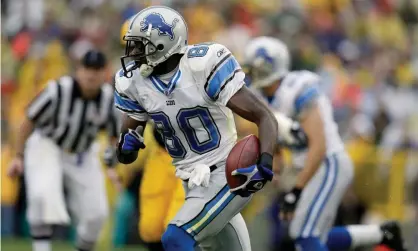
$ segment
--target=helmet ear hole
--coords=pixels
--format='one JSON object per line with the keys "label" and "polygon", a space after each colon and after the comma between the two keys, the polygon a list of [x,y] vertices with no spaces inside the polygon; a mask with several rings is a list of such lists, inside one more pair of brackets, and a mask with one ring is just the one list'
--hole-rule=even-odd
{"label": "helmet ear hole", "polygon": [[162,44],[158,44],[157,46],[157,50],[161,51],[164,50],[164,45]]}

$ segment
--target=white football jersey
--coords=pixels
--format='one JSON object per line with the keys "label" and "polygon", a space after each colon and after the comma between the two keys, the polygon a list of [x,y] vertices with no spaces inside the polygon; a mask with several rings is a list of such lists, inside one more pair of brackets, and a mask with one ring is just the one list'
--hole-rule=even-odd
{"label": "white football jersey", "polygon": [[179,169],[190,171],[194,164],[202,163],[211,166],[225,161],[230,151],[236,142],[237,135],[232,112],[226,105],[229,100],[244,84],[245,75],[234,57],[227,48],[219,44],[196,44],[188,47],[173,77],[165,81],[163,76],[152,76],[145,78],[140,75],[138,70],[134,70],[132,78],[124,78],[122,69],[115,77],[116,86],[115,97],[115,104],[117,108],[131,117],[139,121],[153,120],[157,128],[163,136],[168,153],[172,156],[174,165]]}
{"label": "white football jersey", "polygon": [[[333,111],[331,103],[327,96],[320,92],[318,86],[320,79],[318,75],[309,71],[294,71],[288,73],[281,82],[281,83],[274,96],[266,99],[271,109],[282,113],[294,120],[298,121],[300,117],[300,113],[305,109],[305,107],[312,104],[312,102],[317,102],[323,120],[327,154],[333,154],[344,150],[344,146],[338,131],[338,127],[333,118]],[[303,167],[305,156],[306,155],[304,151],[293,151],[293,164],[297,167]]]}

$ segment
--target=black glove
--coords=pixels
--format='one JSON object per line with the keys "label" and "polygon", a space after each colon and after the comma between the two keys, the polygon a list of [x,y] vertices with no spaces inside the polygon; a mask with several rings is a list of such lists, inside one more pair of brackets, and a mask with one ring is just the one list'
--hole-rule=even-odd
{"label": "black glove", "polygon": [[114,147],[110,146],[108,146],[104,152],[103,155],[103,161],[106,166],[110,168],[114,167],[117,163],[116,150]]}
{"label": "black glove", "polygon": [[293,150],[303,150],[307,148],[308,144],[308,139],[304,131],[298,122],[294,122],[291,127],[291,128],[290,132],[293,137],[295,141],[294,143],[289,145],[288,147]]}
{"label": "black glove", "polygon": [[280,206],[280,215],[283,221],[284,220],[291,220],[293,216],[293,212],[294,212],[301,195],[302,191],[302,189],[294,187],[292,190],[282,195],[279,200]]}

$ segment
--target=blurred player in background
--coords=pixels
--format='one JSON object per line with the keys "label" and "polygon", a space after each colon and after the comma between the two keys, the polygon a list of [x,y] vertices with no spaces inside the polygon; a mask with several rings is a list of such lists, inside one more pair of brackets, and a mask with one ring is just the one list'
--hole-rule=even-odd
{"label": "blurred player in background", "polygon": [[[251,194],[261,189],[267,181],[272,179],[272,155],[276,148],[277,124],[269,109],[244,86],[244,75],[236,60],[224,46],[216,44],[187,45],[188,34],[186,24],[182,16],[170,8],[157,6],[144,9],[133,18],[125,37],[127,42],[125,56],[121,59],[123,68],[116,75],[115,106],[128,115],[123,124],[118,149],[118,160],[123,163],[132,163],[136,158],[140,149],[145,147],[142,134],[149,117],[153,120],[176,167],[176,175],[184,181],[186,199],[181,209],[170,223],[162,237],[163,246],[166,251],[193,251],[195,246],[199,244],[203,250],[251,250],[249,238],[245,223],[239,212],[251,198]],[[241,170],[237,175],[244,175],[246,182],[231,193],[226,181],[225,172],[225,160],[236,141],[237,136],[232,111],[258,125],[261,144],[261,157],[257,164]],[[125,59],[131,59],[130,63],[126,64]]]}
{"label": "blurred player in background", "polygon": [[[74,77],[64,76],[56,80],[51,80],[47,86],[29,105],[16,142],[16,156],[9,169],[9,175],[13,176],[25,173],[28,206],[27,215],[33,240],[33,251],[51,251],[50,239],[52,235],[52,225],[59,224],[68,224],[70,220],[64,200],[63,185],[69,192],[69,207],[75,217],[77,224],[77,235],[76,250],[81,251],[89,251],[93,249],[103,224],[108,215],[108,205],[102,171],[98,154],[98,145],[94,142],[99,130],[107,128],[111,146],[105,151],[105,162],[110,168],[117,164],[114,146],[117,141],[117,121],[115,111],[113,107],[113,94],[112,87],[104,81],[105,75],[106,58],[102,52],[91,50],[86,53],[77,69]],[[114,181],[115,174],[113,168],[108,173]]]}
{"label": "blurred player in background", "polygon": [[[137,160],[133,164],[137,163],[138,161],[143,162],[143,174],[139,193],[140,195],[140,215],[138,224],[140,237],[147,244],[149,251],[157,251],[164,250],[161,243],[161,237],[170,221],[181,207],[185,198],[181,180],[175,176],[175,169],[171,162],[172,162],[171,156],[166,151],[163,139],[154,126],[150,124],[146,128],[144,134],[146,148],[142,150]],[[121,31],[122,38],[126,34],[131,20],[127,20],[123,25]],[[122,39],[124,46],[127,42]]]}
{"label": "blurred player in background", "polygon": [[331,104],[327,97],[319,91],[320,77],[310,71],[299,71],[289,72],[290,62],[289,53],[286,45],[277,39],[269,37],[258,37],[251,41],[246,49],[245,62],[250,65],[249,75],[251,79],[251,85],[259,91],[274,112],[279,125],[280,142],[293,150],[293,164],[301,168],[293,188],[281,197],[281,219],[290,221],[290,235],[301,250],[344,250],[358,246],[383,243],[398,251],[405,251],[399,227],[394,221],[378,226],[352,226],[335,228],[328,234],[334,222],[338,207],[346,190],[353,178],[353,169],[351,161],[345,150],[338,132],[338,128],[333,118],[333,112]]}

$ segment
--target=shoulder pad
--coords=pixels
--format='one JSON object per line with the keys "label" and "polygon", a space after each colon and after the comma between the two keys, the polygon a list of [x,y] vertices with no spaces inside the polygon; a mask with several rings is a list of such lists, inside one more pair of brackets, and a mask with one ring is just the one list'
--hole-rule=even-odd
{"label": "shoulder pad", "polygon": [[320,76],[316,73],[306,70],[302,70],[301,69],[300,74],[303,74],[304,78],[305,76],[307,80],[311,80],[316,82],[320,80]]}
{"label": "shoulder pad", "polygon": [[185,54],[186,57],[191,70],[194,72],[205,72],[209,67],[209,72],[216,64],[216,63],[222,59],[224,55],[225,55],[231,52],[224,46],[220,44],[216,43],[204,43],[202,44],[198,44],[189,46]]}
{"label": "shoulder pad", "polygon": [[306,70],[300,70],[302,71],[297,71],[296,74],[298,74],[300,78],[306,79],[305,80],[305,82],[316,82],[320,80],[320,79],[319,75],[313,72]]}
{"label": "shoulder pad", "polygon": [[122,92],[127,91],[132,82],[131,79],[127,78],[124,76],[119,76],[117,73],[115,76],[115,89],[120,93],[124,93]]}
{"label": "shoulder pad", "polygon": [[133,83],[139,80],[140,82],[142,77],[141,75],[140,75],[138,70],[135,70],[131,73],[133,74],[131,78],[128,78],[124,76],[122,72],[124,70],[120,69],[115,75],[115,88],[119,93],[123,93],[127,91]]}
{"label": "shoulder pad", "polygon": [[293,71],[289,73],[288,74],[282,83],[286,86],[293,89],[294,88],[296,89],[301,88],[306,85],[318,84],[320,80],[320,76],[315,73],[305,70],[301,70],[303,71]]}

